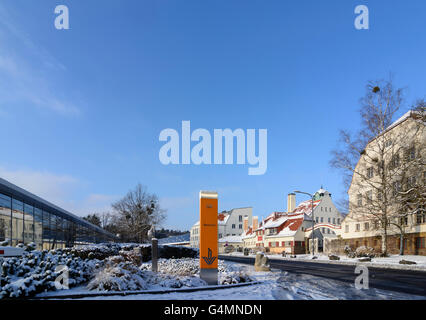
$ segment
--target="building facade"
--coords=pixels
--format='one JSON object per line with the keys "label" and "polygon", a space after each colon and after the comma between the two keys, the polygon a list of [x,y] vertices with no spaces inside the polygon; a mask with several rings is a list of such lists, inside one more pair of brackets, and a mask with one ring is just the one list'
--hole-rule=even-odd
{"label": "building facade", "polygon": [[[362,153],[356,166],[350,187],[348,191],[349,199],[349,214],[344,220],[340,234],[345,244],[355,249],[360,246],[366,246],[374,248],[377,252],[382,252],[386,249],[388,253],[399,253],[401,244],[401,233],[403,236],[404,254],[426,254],[425,240],[426,236],[425,190],[426,170],[424,162],[426,156],[425,152],[426,134],[424,127],[424,117],[415,112],[410,111],[391,125],[381,134],[370,141]],[[415,195],[407,198],[410,193]]]}
{"label": "building facade", "polygon": [[[248,225],[252,223],[252,207],[245,207],[241,208],[235,208],[229,211],[224,211],[218,214],[218,239],[225,238],[223,237],[241,236],[244,231],[244,224]],[[200,236],[199,231],[200,230],[199,221],[197,221],[192,227],[190,231],[190,243],[191,247],[198,248]]]}
{"label": "building facade", "polygon": [[118,240],[114,235],[70,213],[27,191],[12,184],[4,179],[0,178],[0,241],[9,241],[10,245],[15,246],[21,243],[26,244],[34,242],[38,249],[50,249],[70,247],[81,244],[95,243],[115,241]]}

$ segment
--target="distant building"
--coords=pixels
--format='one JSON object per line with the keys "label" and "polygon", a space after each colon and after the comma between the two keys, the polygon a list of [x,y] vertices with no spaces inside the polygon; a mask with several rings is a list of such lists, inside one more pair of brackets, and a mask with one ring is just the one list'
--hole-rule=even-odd
{"label": "distant building", "polygon": [[165,245],[173,245],[189,247],[190,245],[190,234],[189,232],[181,235],[162,238],[158,239],[158,244]]}
{"label": "distant building", "polygon": [[0,179],[0,241],[8,241],[11,246],[15,246],[22,243],[23,244],[35,243],[38,250],[46,249],[46,250],[69,247],[90,243],[113,242],[119,240],[116,236],[99,227],[94,225],[79,217],[23,189],[1,178]]}
{"label": "distant building", "polygon": [[[287,212],[274,212],[261,221],[258,226],[253,225],[241,236],[245,247],[252,248],[269,248],[269,252],[278,253],[285,252],[291,254],[299,254],[307,252],[312,231],[312,200],[307,200],[302,202],[295,208],[296,203],[295,194],[290,193],[287,198]],[[324,238],[335,238],[337,232],[344,217],[336,208],[331,199],[331,195],[328,191],[321,188],[314,194],[313,213],[315,224],[314,232],[315,232],[316,251],[322,250]]]}
{"label": "distant building", "polygon": [[[247,228],[252,222],[252,207],[244,207],[242,208],[236,208],[229,211],[224,211],[218,214],[218,238],[220,239],[225,237],[234,236],[240,236],[244,231],[244,224]],[[192,227],[190,231],[190,246],[195,248],[199,248],[199,241],[200,237],[199,230],[199,221],[197,221]]]}

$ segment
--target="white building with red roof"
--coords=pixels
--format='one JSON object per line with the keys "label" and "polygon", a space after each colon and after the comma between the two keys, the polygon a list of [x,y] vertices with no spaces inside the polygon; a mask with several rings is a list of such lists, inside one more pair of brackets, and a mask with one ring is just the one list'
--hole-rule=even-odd
{"label": "white building with red roof", "polygon": [[322,250],[324,238],[337,238],[336,232],[339,232],[341,228],[340,224],[344,217],[338,210],[333,203],[331,199],[331,195],[328,191],[321,188],[314,195],[313,201],[309,200],[301,202],[297,207],[294,207],[296,202],[295,194],[289,193],[287,200],[287,212],[274,212],[260,222],[258,228],[252,230],[251,233],[255,233],[255,247],[265,247],[269,248],[270,252],[279,253],[285,252],[292,254],[299,254],[307,252],[308,239],[312,236],[312,228],[314,220],[314,234],[317,249]]}

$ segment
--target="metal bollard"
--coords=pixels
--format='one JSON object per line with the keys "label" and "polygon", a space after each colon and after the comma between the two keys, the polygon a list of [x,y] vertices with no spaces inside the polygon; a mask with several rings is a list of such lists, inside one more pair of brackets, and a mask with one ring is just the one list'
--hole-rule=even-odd
{"label": "metal bollard", "polygon": [[152,271],[154,272],[158,272],[158,239],[154,238],[152,238],[152,245],[151,249],[152,261]]}

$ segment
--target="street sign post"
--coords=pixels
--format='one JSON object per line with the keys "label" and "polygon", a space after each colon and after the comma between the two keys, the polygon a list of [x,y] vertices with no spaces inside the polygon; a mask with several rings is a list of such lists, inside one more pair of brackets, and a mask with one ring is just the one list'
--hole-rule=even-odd
{"label": "street sign post", "polygon": [[218,279],[217,271],[218,265],[218,261],[217,257],[218,253],[218,196],[217,192],[205,191],[200,191],[200,278],[207,282],[210,285],[217,285]]}

